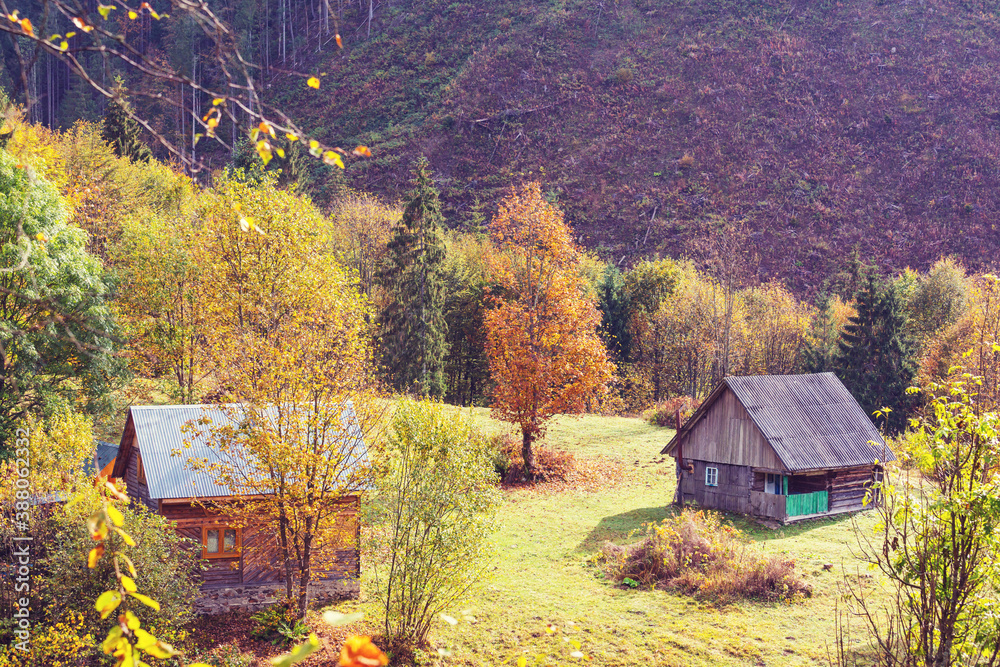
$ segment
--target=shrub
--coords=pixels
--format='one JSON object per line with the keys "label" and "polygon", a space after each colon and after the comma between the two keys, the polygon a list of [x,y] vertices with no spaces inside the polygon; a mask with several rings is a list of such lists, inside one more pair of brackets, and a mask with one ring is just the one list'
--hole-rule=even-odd
{"label": "shrub", "polygon": [[91,658],[96,655],[96,644],[94,638],[87,630],[86,620],[82,614],[69,612],[63,621],[33,630],[29,652],[21,651],[13,644],[0,649],[0,667],[35,667],[43,665],[47,667],[82,667],[91,664]]}
{"label": "shrub", "polygon": [[722,603],[743,599],[778,601],[809,595],[811,589],[794,573],[794,561],[758,554],[747,537],[734,527],[723,524],[719,513],[684,509],[681,513],[658,524],[646,524],[645,539],[634,545],[621,547],[607,542],[599,557],[607,574],[620,583],[633,587],[627,580],[646,587],[668,589]]}
{"label": "shrub", "polygon": [[385,636],[394,652],[418,647],[424,643],[434,618],[466,597],[471,588],[483,580],[492,552],[488,541],[495,528],[495,517],[501,499],[487,438],[473,427],[467,416],[446,412],[439,404],[403,399],[396,411],[386,446],[374,455],[378,473],[371,512],[388,531],[388,562],[374,569],[376,594],[385,613]]}
{"label": "shrub", "polygon": [[652,425],[663,427],[674,428],[676,424],[675,415],[679,410],[682,424],[687,419],[691,417],[701,404],[701,401],[689,396],[680,396],[658,403],[644,412],[642,418]]}
{"label": "shrub", "polygon": [[[123,508],[124,522],[121,528],[136,541],[137,546],[128,548],[128,555],[138,572],[135,581],[140,591],[154,591],[160,606],[159,612],[141,604],[135,611],[144,628],[155,627],[161,634],[175,638],[182,636],[182,628],[193,616],[193,603],[199,592],[195,578],[200,563],[199,552],[191,547],[191,541],[179,536],[164,517],[151,513],[142,505],[133,503]],[[55,526],[55,534],[41,563],[40,597],[48,601],[46,611],[48,618],[61,619],[72,613],[83,615],[86,632],[104,638],[107,624],[101,621],[93,602],[103,591],[118,589],[114,558],[102,558],[93,569],[88,568],[88,552],[94,545],[85,521],[101,504],[93,488],[80,493],[74,501],[55,510],[51,519]],[[121,536],[111,531],[105,543],[108,554],[126,550]]]}
{"label": "shrub", "polygon": [[[570,452],[535,444],[534,449],[536,472],[536,481],[566,481],[576,466],[575,458]],[[524,467],[521,448],[522,444],[520,440],[509,435],[499,437],[499,447],[497,459],[503,463],[493,463],[498,473],[504,468],[505,472],[501,477],[501,481],[506,484],[514,484],[525,480]]]}
{"label": "shrub", "polygon": [[282,602],[271,606],[250,616],[254,624],[251,635],[254,639],[264,640],[276,645],[289,642],[295,638],[303,636],[307,632],[303,623],[297,618],[297,614],[290,603]]}

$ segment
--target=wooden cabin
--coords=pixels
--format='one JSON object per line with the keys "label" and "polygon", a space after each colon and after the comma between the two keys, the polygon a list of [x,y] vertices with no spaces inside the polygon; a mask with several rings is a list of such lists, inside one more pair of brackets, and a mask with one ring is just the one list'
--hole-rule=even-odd
{"label": "wooden cabin", "polygon": [[[229,488],[218,484],[212,472],[192,470],[188,463],[192,459],[219,462],[218,450],[208,446],[204,435],[181,431],[184,425],[207,417],[215,427],[231,423],[233,410],[217,405],[184,405],[180,406],[147,406],[130,408],[112,474],[116,478],[125,478],[129,497],[171,520],[178,533],[201,545],[201,555],[208,564],[201,573],[201,597],[195,605],[199,613],[221,613],[233,608],[256,610],[274,603],[284,595],[284,579],[276,530],[263,527],[239,526],[226,513],[227,503],[234,498]],[[340,519],[345,537],[342,547],[324,557],[336,563],[331,570],[319,573],[314,572],[309,597],[321,601],[356,596],[359,591],[360,567],[359,548],[358,497],[343,498],[344,509]],[[361,433],[354,424],[350,430],[360,440]]]}
{"label": "wooden cabin", "polygon": [[806,375],[727,377],[719,384],[661,452],[675,458],[678,483],[675,502],[772,519],[782,523],[861,510],[872,482],[881,475],[883,461],[896,460],[869,417],[833,372]]}

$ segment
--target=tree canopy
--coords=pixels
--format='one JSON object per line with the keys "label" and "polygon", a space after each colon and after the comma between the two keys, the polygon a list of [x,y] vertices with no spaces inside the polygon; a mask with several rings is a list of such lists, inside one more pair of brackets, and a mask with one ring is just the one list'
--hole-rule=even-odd
{"label": "tree canopy", "polygon": [[29,166],[17,162],[10,154],[0,149],[0,439],[6,443],[14,423],[29,413],[47,413],[64,406],[99,411],[115,382],[127,373],[123,362],[114,355],[119,332],[106,301],[112,295],[112,282],[97,260],[86,251],[87,235],[80,229],[67,225],[67,206],[54,187]]}

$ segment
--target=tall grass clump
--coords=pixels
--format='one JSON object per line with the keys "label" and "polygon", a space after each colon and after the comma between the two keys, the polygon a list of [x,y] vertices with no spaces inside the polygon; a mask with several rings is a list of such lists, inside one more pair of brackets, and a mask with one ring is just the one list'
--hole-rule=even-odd
{"label": "tall grass clump", "polygon": [[622,546],[606,543],[599,558],[607,574],[616,581],[645,587],[665,589],[721,603],[745,599],[771,602],[789,600],[809,595],[812,589],[795,574],[794,561],[760,554],[747,536],[734,527],[723,523],[718,513],[685,509],[677,515],[666,519],[659,524],[645,524],[645,536],[637,544]]}
{"label": "tall grass clump", "polygon": [[680,419],[682,423],[692,416],[701,404],[701,401],[690,396],[679,396],[657,403],[642,413],[643,420],[652,425],[661,427],[674,428],[676,424],[676,414],[680,412]]}

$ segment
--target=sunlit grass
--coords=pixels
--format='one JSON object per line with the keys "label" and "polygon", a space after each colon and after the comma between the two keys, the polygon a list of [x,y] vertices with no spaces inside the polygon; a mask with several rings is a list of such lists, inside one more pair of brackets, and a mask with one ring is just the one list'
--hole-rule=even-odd
{"label": "sunlit grass", "polygon": [[[793,604],[740,603],[721,608],[660,591],[622,589],[612,585],[590,561],[605,540],[624,542],[645,523],[667,517],[674,489],[673,461],[658,454],[674,432],[648,425],[637,419],[590,416],[558,419],[549,429],[547,444],[568,449],[579,457],[602,456],[618,459],[631,472],[626,482],[597,492],[526,490],[507,491],[502,511],[503,527],[495,538],[498,555],[489,578],[471,600],[451,614],[460,620],[454,628],[443,623],[432,631],[433,647],[449,649],[451,656],[432,660],[443,665],[476,665],[515,664],[517,656],[548,655],[548,664],[573,664],[571,643],[561,640],[564,632],[580,643],[595,665],[806,665],[827,663],[827,645],[832,646],[837,592],[844,565],[853,571],[851,552],[853,518],[846,516],[770,530],[738,517],[730,518],[758,541],[765,552],[789,554],[813,591],[812,597]],[[497,431],[507,428],[490,420],[487,409],[474,409],[471,414],[484,428]],[[370,599],[361,603],[372,621],[378,618],[377,609]],[[871,516],[860,515],[861,526],[870,526]],[[550,623],[558,629],[551,635],[546,629]],[[345,609],[360,606],[355,602],[342,605]]]}

